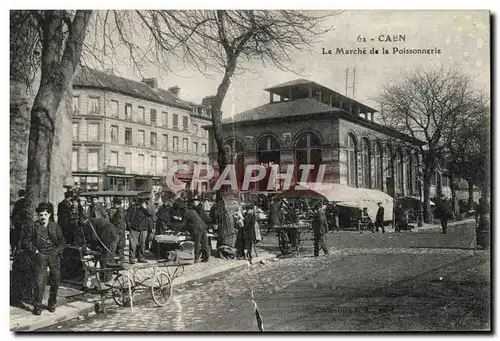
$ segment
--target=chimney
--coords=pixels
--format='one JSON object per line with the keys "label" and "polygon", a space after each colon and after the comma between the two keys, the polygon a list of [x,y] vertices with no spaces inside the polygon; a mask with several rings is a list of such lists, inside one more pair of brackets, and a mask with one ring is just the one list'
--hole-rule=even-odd
{"label": "chimney", "polygon": [[216,96],[207,96],[202,99],[202,105],[208,107],[212,107]]}
{"label": "chimney", "polygon": [[215,100],[215,95],[211,96],[207,96],[202,99],[202,105],[207,108],[207,113],[208,113],[210,117],[212,113],[212,107]]}
{"label": "chimney", "polygon": [[179,96],[180,88],[178,86],[174,86],[167,89],[174,94],[174,95],[178,97]]}
{"label": "chimney", "polygon": [[142,82],[146,84],[152,88],[155,89],[157,89],[158,85],[157,83],[157,79],[155,78],[146,78],[148,79],[143,79]]}

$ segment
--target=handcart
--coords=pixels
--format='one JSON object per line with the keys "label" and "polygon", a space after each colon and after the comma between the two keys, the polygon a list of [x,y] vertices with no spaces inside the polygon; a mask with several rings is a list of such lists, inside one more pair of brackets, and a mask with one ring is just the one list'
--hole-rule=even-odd
{"label": "handcart", "polygon": [[[92,266],[96,260],[93,256],[99,256],[95,253],[85,257],[85,262],[90,275],[87,279],[86,288],[87,293],[97,293],[100,297],[99,302],[95,302],[95,309],[96,313],[105,312],[106,300],[112,298],[118,306],[129,306],[133,308],[134,296],[146,292],[150,292],[151,297],[157,306],[161,307],[166,305],[172,297],[173,291],[174,279],[184,274],[184,264],[177,262],[173,262],[161,261],[153,263],[139,264],[117,264],[110,265],[105,268],[97,268]],[[106,276],[111,276],[111,280],[107,281],[104,280]],[[144,271],[149,268],[151,271]]]}
{"label": "handcart", "polygon": [[274,226],[273,229],[276,232],[278,240],[278,245],[282,254],[284,255],[288,254],[292,251],[296,251],[295,252],[298,257],[300,254],[300,249],[303,241],[307,239],[304,235],[312,235],[312,226],[310,221],[299,221],[299,222],[280,225]]}

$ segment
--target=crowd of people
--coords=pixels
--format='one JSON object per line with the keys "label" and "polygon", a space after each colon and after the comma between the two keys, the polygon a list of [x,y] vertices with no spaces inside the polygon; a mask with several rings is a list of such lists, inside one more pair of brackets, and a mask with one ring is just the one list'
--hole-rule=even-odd
{"label": "crowd of people", "polygon": [[[182,197],[163,196],[161,205],[153,204],[149,192],[135,197],[127,208],[121,198],[113,198],[111,207],[105,207],[97,197],[91,197],[88,205],[83,206],[79,196],[69,191],[64,194],[64,200],[57,205],[57,222],[54,216],[54,206],[49,203],[41,203],[36,207],[37,221],[30,220],[26,211],[25,191],[19,191],[20,198],[14,205],[11,217],[11,251],[13,256],[11,290],[11,306],[24,306],[25,299],[32,300],[34,308],[33,312],[36,316],[41,314],[41,303],[47,281],[50,285],[50,295],[47,308],[51,313],[55,311],[58,288],[61,281],[61,259],[65,248],[69,246],[81,248],[83,254],[93,253],[100,256],[100,265],[104,268],[114,264],[121,264],[125,262],[126,230],[129,236],[128,262],[132,264],[137,263],[147,263],[146,250],[154,251],[154,235],[170,232],[188,233],[194,245],[194,262],[206,262],[210,259],[209,229],[223,223],[218,205],[214,205],[208,197],[202,200],[196,196],[189,199]],[[252,260],[252,248],[260,237],[254,205],[246,205],[243,209],[233,215],[234,226],[237,230],[236,242],[229,246],[234,249],[236,258]],[[111,273],[105,272],[103,281],[111,281]]]}
{"label": "crowd of people", "polygon": [[[11,305],[20,306],[27,297],[33,301],[35,315],[40,315],[46,281],[51,285],[47,309],[54,313],[59,284],[61,280],[61,257],[66,246],[80,247],[84,254],[92,253],[100,255],[100,265],[104,267],[125,262],[126,230],[129,235],[128,263],[147,263],[146,251],[158,252],[154,236],[175,232],[189,235],[194,246],[194,262],[207,262],[211,256],[209,233],[217,238],[217,257],[251,260],[255,244],[261,240],[258,212],[259,208],[269,213],[267,219],[268,233],[288,224],[294,224],[301,220],[310,221],[314,238],[314,256],[318,256],[320,251],[329,254],[325,236],[329,232],[337,232],[341,229],[340,208],[334,203],[327,203],[321,200],[311,201],[302,199],[292,200],[272,198],[267,203],[259,202],[248,203],[231,211],[221,197],[186,197],[166,195],[162,196],[160,205],[152,202],[150,193],[139,194],[129,203],[115,197],[109,207],[105,207],[97,197],[91,197],[89,203],[82,203],[79,196],[70,191],[66,192],[63,201],[57,205],[57,223],[54,217],[54,206],[49,203],[41,203],[36,207],[37,219],[33,221],[26,212],[25,191],[19,191],[19,199],[14,205],[11,217],[11,249],[14,259],[12,267],[11,292]],[[359,222],[366,225],[372,232],[384,231],[384,206],[379,202],[375,222],[371,221],[366,208],[362,208]],[[444,234],[447,230],[447,222],[451,217],[451,209],[447,201],[441,200],[433,213],[441,222]],[[401,206],[395,206],[396,231],[403,229],[408,223],[407,215]],[[298,241],[297,230],[289,229],[286,234],[293,248]],[[480,216],[484,216],[485,204],[479,205]],[[104,281],[110,281],[110,273],[105,273]],[[231,225],[231,229],[225,229],[226,225]]]}

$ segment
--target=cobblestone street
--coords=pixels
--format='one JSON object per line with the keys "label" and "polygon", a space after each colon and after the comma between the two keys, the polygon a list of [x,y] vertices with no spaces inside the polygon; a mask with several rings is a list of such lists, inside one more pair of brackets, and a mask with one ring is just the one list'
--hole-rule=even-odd
{"label": "cobblestone street", "polygon": [[[151,300],[144,300],[143,304],[129,308],[109,310],[108,314],[84,321],[76,321],[45,329],[53,331],[257,331],[252,299],[252,291],[263,319],[265,331],[280,330],[431,330],[483,329],[489,327],[489,277],[489,256],[486,252],[462,249],[426,248],[407,247],[405,242],[400,242],[398,247],[378,247],[373,247],[331,247],[331,256],[310,257],[310,252],[306,252],[300,257],[281,259],[220,275],[195,284],[177,287],[169,305],[163,308],[156,308]],[[462,240],[464,231],[457,230],[448,234],[447,238]],[[372,239],[387,238],[392,235],[370,235]],[[414,233],[413,240],[417,241],[427,235]],[[447,325],[437,324],[444,319],[435,317],[446,317]],[[338,235],[329,235],[329,240],[339,239]],[[352,234],[352,238],[364,238],[364,236]]]}

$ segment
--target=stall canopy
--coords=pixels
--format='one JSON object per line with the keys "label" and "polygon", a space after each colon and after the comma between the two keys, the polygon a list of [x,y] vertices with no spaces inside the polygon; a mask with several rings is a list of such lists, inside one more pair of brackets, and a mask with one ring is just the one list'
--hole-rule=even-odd
{"label": "stall canopy", "polygon": [[378,210],[378,202],[381,202],[384,209],[384,220],[392,220],[394,200],[391,196],[381,191],[372,189],[358,188],[350,187],[346,185],[336,184],[326,184],[318,185],[314,183],[307,183],[305,184],[297,184],[290,189],[279,194],[276,196],[281,198],[292,197],[306,197],[322,199],[337,203],[340,206],[355,207],[360,209],[367,208],[369,217],[374,221]]}
{"label": "stall canopy", "polygon": [[[396,201],[397,203],[401,203],[404,205],[418,205],[420,201],[421,202],[424,203],[424,201],[423,199],[421,200],[418,198],[414,196],[405,196],[407,197],[402,197],[397,199]],[[430,204],[430,206],[435,206],[435,204],[433,201],[429,200]]]}
{"label": "stall canopy", "polygon": [[141,193],[140,191],[96,191],[92,192],[83,192],[78,194],[78,196],[85,197],[134,197]]}

